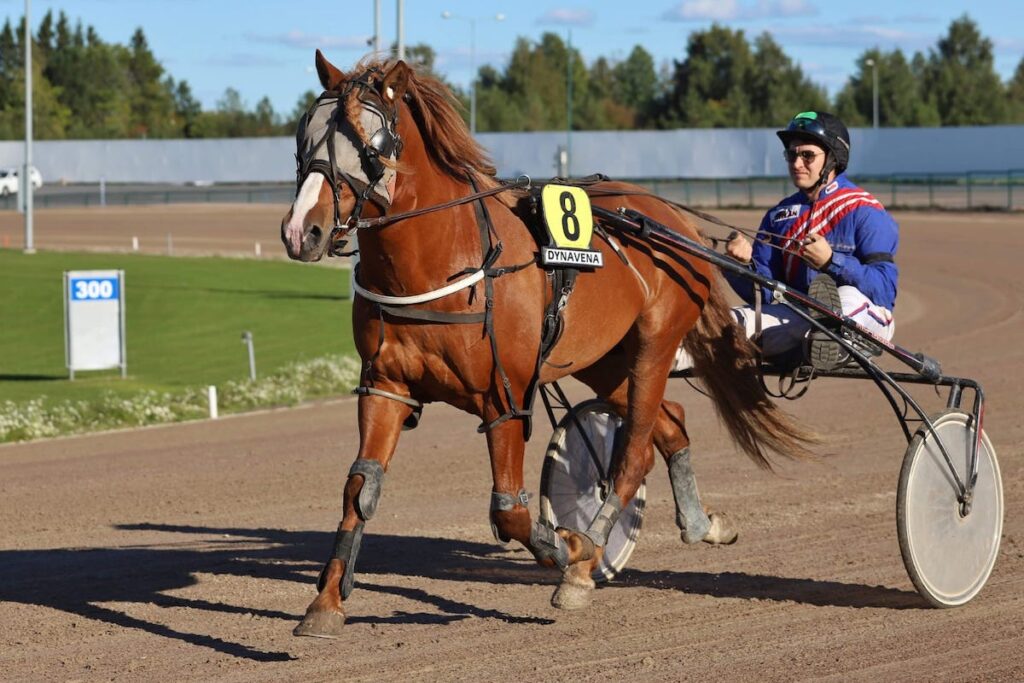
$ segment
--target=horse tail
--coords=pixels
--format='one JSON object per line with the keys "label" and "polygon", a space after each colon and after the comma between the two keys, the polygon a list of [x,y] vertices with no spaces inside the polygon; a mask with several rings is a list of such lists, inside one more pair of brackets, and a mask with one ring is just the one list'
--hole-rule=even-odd
{"label": "horse tail", "polygon": [[705,385],[720,417],[726,425],[735,443],[759,466],[765,469],[772,469],[767,452],[773,452],[792,459],[805,460],[816,458],[807,447],[819,441],[818,437],[782,410],[770,399],[761,381],[758,356],[755,348],[736,323],[725,297],[721,278],[716,274],[713,278],[708,300],[697,323],[684,340],[684,347],[693,360],[694,373]]}

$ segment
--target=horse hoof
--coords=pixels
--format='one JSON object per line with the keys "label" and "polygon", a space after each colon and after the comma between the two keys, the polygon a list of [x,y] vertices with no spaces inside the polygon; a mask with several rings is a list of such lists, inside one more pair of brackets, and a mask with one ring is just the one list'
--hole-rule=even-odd
{"label": "horse hoof", "polygon": [[712,512],[709,517],[711,521],[711,527],[703,539],[704,542],[711,544],[729,545],[735,543],[738,538],[738,531],[730,525],[728,517],[723,513]]}
{"label": "horse hoof", "polygon": [[590,605],[593,591],[595,584],[587,569],[589,562],[570,566],[563,575],[562,581],[554,593],[551,600],[552,606],[559,609],[572,610],[584,609]]}
{"label": "horse hoof", "polygon": [[345,622],[345,616],[342,612],[324,611],[309,611],[303,620],[293,631],[293,635],[333,639],[342,637],[342,628]]}

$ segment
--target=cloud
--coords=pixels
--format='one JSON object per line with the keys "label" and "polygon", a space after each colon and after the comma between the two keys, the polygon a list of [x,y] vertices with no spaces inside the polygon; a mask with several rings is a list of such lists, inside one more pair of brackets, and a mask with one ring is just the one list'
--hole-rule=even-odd
{"label": "cloud", "polygon": [[336,36],[307,34],[298,30],[292,30],[281,34],[265,35],[249,33],[245,34],[245,38],[249,41],[266,44],[275,44],[298,49],[327,48],[345,50],[367,50],[372,40],[372,36]]}
{"label": "cloud", "polygon": [[858,16],[852,17],[846,20],[848,24],[871,25],[906,24],[920,24],[935,23],[939,21],[938,17],[920,14],[913,14],[911,15],[891,16],[887,17],[879,15]]}
{"label": "cloud", "polygon": [[685,0],[662,14],[662,18],[669,21],[689,22],[712,21],[748,21],[762,19],[784,18],[797,16],[810,17],[818,14],[818,9],[807,0],[756,0],[752,2],[741,2],[737,0]]}
{"label": "cloud", "polygon": [[554,24],[572,26],[586,27],[591,26],[594,22],[595,17],[593,11],[585,9],[559,8],[550,10],[537,20],[537,24]]}
{"label": "cloud", "polygon": [[934,36],[911,32],[896,28],[882,26],[820,25],[812,26],[788,26],[773,28],[767,31],[783,45],[795,42],[803,46],[825,47],[846,49],[851,48],[865,50],[876,46],[891,49],[899,48],[905,51],[910,51],[923,49],[933,44]]}
{"label": "cloud", "polygon": [[896,23],[935,23],[942,20],[938,17],[933,15],[919,14],[910,14],[893,17],[893,21]]}
{"label": "cloud", "polygon": [[1021,55],[1024,51],[1024,39],[1018,38],[994,37],[992,39],[994,47],[994,52],[1009,55]]}

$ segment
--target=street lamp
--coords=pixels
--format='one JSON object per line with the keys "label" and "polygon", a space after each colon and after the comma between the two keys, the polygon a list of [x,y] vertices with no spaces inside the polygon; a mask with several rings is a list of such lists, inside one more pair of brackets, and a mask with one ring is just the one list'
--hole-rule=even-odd
{"label": "street lamp", "polygon": [[873,121],[873,128],[877,129],[879,126],[879,113],[878,90],[878,78],[877,65],[875,59],[869,59],[865,60],[865,65],[872,67],[873,77],[872,103]]}
{"label": "street lamp", "polygon": [[[476,135],[476,105],[477,73],[475,63],[475,27],[478,17],[467,17],[456,15],[451,12],[446,10],[441,15],[443,19],[451,19],[465,21],[469,23],[470,27],[471,47],[470,45],[471,78],[470,89],[471,87],[470,118],[470,129],[472,134]],[[506,16],[500,12],[492,16],[483,17],[481,18],[500,22],[505,20]]]}
{"label": "street lamp", "polygon": [[25,0],[25,32],[24,37],[25,55],[25,123],[24,167],[19,180],[19,200],[23,200],[24,214],[25,239],[24,254],[35,254],[33,224],[33,191],[31,171],[32,163],[33,119],[32,46],[32,41],[30,10],[30,0]]}

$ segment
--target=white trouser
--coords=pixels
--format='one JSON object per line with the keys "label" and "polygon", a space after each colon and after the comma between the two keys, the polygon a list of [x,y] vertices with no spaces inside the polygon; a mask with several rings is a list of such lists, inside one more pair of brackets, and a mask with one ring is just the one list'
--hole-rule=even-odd
{"label": "white trouser", "polygon": [[[765,304],[761,310],[761,337],[760,346],[765,357],[778,356],[801,346],[812,326],[785,304]],[[874,304],[856,288],[851,286],[839,286],[838,291],[842,305],[843,314],[865,329],[886,340],[892,340],[895,328],[894,318],[889,310]],[[748,306],[740,306],[732,309],[738,323],[745,331],[747,337],[752,338],[756,331],[755,308]],[[687,353],[680,348],[674,368],[678,370],[692,367],[692,362]]]}

